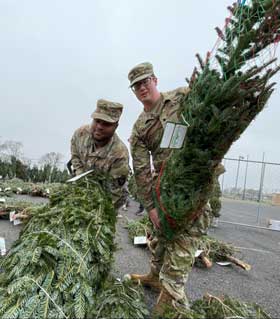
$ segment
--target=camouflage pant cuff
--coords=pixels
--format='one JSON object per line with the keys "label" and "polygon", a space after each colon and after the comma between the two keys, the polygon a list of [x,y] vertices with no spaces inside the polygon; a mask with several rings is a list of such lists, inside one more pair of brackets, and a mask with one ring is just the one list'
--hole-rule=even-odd
{"label": "camouflage pant cuff", "polygon": [[187,297],[185,293],[185,285],[184,283],[180,284],[172,282],[168,282],[166,279],[162,279],[161,275],[160,277],[160,281],[165,290],[170,294],[175,301],[183,307],[187,309],[189,308],[189,302]]}
{"label": "camouflage pant cuff", "polygon": [[159,276],[160,270],[162,266],[162,265],[155,263],[151,262],[151,273],[153,273],[155,275]]}

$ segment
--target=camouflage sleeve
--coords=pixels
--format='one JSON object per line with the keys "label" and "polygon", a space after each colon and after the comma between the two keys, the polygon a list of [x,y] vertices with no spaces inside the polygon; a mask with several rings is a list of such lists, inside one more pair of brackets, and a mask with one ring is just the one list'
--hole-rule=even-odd
{"label": "camouflage sleeve", "polygon": [[143,142],[139,137],[137,132],[134,127],[130,140],[131,152],[133,160],[133,167],[137,189],[137,196],[141,201],[146,210],[148,211],[154,208],[154,204],[152,194],[152,178],[150,162],[150,154],[146,146]]}
{"label": "camouflage sleeve", "polygon": [[189,94],[190,90],[190,88],[186,86],[187,87],[180,87],[175,89],[171,91],[166,92],[167,95],[171,96],[177,100],[179,99],[179,100],[185,97],[185,96]]}
{"label": "camouflage sleeve", "polygon": [[112,198],[114,206],[118,209],[119,208],[125,203],[128,193],[126,185],[127,177],[128,179],[129,169],[129,161],[128,152],[121,157],[115,160],[111,167],[110,171],[110,175],[112,178],[112,184],[111,188]]}
{"label": "camouflage sleeve", "polygon": [[71,142],[71,160],[73,167],[73,171],[75,175],[78,175],[84,172],[84,167],[82,161],[81,161],[79,152],[78,147],[78,141],[77,130],[72,137]]}

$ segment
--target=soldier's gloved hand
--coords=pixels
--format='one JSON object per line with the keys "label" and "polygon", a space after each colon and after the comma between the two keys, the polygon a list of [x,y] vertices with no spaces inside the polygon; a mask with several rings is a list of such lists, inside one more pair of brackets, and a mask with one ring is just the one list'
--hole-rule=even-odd
{"label": "soldier's gloved hand", "polygon": [[151,221],[156,229],[160,229],[160,220],[157,209],[155,208],[154,208],[149,211],[149,217]]}

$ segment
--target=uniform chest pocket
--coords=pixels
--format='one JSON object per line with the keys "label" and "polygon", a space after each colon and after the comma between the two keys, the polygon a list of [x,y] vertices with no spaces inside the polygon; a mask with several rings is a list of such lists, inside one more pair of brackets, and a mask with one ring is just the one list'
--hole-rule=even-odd
{"label": "uniform chest pocket", "polygon": [[142,140],[146,140],[148,137],[148,135],[151,130],[155,125],[156,127],[157,122],[159,122],[159,116],[155,117],[157,118],[152,118],[148,119],[144,122],[144,126],[139,130],[140,135]]}

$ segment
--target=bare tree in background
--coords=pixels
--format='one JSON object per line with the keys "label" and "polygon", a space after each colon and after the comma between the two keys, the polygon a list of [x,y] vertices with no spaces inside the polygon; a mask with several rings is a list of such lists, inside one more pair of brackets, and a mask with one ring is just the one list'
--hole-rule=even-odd
{"label": "bare tree in background", "polygon": [[9,160],[13,157],[19,160],[23,157],[23,145],[21,142],[10,140],[8,140],[1,144],[0,145],[0,152],[1,158],[3,158],[5,160]]}
{"label": "bare tree in background", "polygon": [[53,181],[52,180],[53,171],[59,167],[59,164],[64,156],[60,153],[56,152],[51,152],[44,155],[40,158],[39,162],[41,165],[49,168],[49,182]]}

